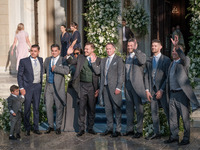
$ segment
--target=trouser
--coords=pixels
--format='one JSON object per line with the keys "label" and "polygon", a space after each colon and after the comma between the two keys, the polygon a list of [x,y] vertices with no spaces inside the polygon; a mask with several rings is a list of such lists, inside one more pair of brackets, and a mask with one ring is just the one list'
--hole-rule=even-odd
{"label": "trouser", "polygon": [[13,117],[12,113],[10,116],[11,126],[10,131],[10,135],[14,135],[14,133],[19,134],[20,134],[21,124],[22,119],[21,116],[21,112],[17,112],[15,117],[14,115]]}
{"label": "trouser", "polygon": [[54,114],[53,107],[55,102],[56,110],[56,129],[57,129],[61,128],[63,116],[63,112],[64,110],[63,106],[58,98],[55,93],[55,88],[54,90],[53,84],[47,83],[46,84],[46,90],[45,94],[46,102],[46,108],[48,121],[49,127],[54,128]]}
{"label": "trouser", "polygon": [[25,88],[26,92],[25,96],[24,109],[24,123],[26,131],[30,131],[31,127],[30,123],[31,107],[31,103],[33,103],[33,108],[34,124],[34,130],[39,130],[39,125],[38,127],[39,119],[39,106],[40,102],[41,90],[42,87],[40,83],[34,83],[29,87]]}
{"label": "trouser", "polygon": [[94,96],[95,94],[94,88],[92,83],[80,82],[80,93],[79,110],[79,116],[78,120],[79,126],[79,131],[85,130],[85,121],[86,115],[85,111],[87,110],[88,120],[88,130],[93,129],[94,122],[95,116],[95,112],[96,100]]}
{"label": "trouser", "polygon": [[153,97],[151,101],[151,108],[152,118],[154,130],[155,135],[156,134],[160,134],[160,126],[159,111],[159,107],[160,103],[162,107],[163,108],[167,118],[168,122],[168,123],[170,126],[169,121],[169,103],[167,102],[166,93],[164,92],[161,99],[156,99],[156,95],[155,95],[157,92],[156,88],[154,86],[152,95]]}
{"label": "trouser", "polygon": [[190,138],[190,128],[189,111],[189,101],[187,97],[183,91],[180,91],[175,93],[171,92],[170,93],[169,111],[170,123],[170,128],[172,135],[170,136],[174,139],[178,139],[179,127],[179,122],[178,124],[179,116],[177,119],[178,114],[180,114],[182,118],[183,122],[184,129],[184,133],[183,140],[189,140]]}
{"label": "trouser", "polygon": [[107,130],[112,131],[113,131],[113,130],[114,122],[113,124],[114,117],[114,113],[115,113],[116,129],[117,132],[120,132],[121,130],[121,108],[115,104],[115,103],[110,93],[110,91],[107,85],[105,86],[104,87],[104,92],[103,90],[104,95],[102,96],[104,96],[105,110],[106,115],[107,119]]}
{"label": "trouser", "polygon": [[126,54],[127,54],[127,44],[128,42],[127,41],[123,41],[123,53]]}
{"label": "trouser", "polygon": [[142,133],[143,129],[143,118],[144,114],[142,102],[141,98],[138,96],[133,87],[129,79],[125,84],[126,88],[126,106],[127,122],[127,132],[134,131],[134,107],[136,108],[137,120],[137,129],[136,127],[137,132]]}

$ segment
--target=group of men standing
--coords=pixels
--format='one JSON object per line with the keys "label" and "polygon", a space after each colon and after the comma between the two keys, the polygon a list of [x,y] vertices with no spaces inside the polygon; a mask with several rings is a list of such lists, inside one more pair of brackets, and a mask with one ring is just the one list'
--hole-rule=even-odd
{"label": "group of men standing", "polygon": [[[124,64],[123,59],[115,54],[116,50],[114,43],[108,43],[106,46],[107,57],[101,59],[94,54],[95,47],[93,43],[85,43],[84,54],[80,54],[77,58],[73,57],[73,50],[68,50],[66,59],[60,56],[60,48],[56,43],[51,46],[51,56],[46,59],[43,66],[42,58],[38,57],[39,51],[39,45],[33,45],[30,52],[31,56],[20,61],[18,76],[18,82],[21,94],[25,96],[25,123],[26,135],[30,135],[30,110],[31,102],[33,102],[34,122],[34,133],[41,134],[38,129],[39,115],[39,107],[42,83],[42,74],[46,73],[45,97],[49,127],[45,133],[49,133],[54,130],[53,109],[54,101],[56,106],[56,134],[60,134],[63,114],[63,109],[66,104],[65,84],[65,80],[64,76],[70,72],[69,65],[75,65],[76,70],[72,79],[74,88],[78,97],[79,115],[78,119],[79,129],[77,136],[82,136],[85,132],[85,125],[88,124],[87,131],[91,134],[96,134],[93,128],[95,116],[95,108],[98,96],[100,105],[105,105],[105,111],[107,119],[107,128],[105,132],[101,133],[102,136],[109,135],[113,137],[121,136],[121,119],[122,91],[123,83],[126,99],[127,128],[124,136],[130,135],[134,138],[140,138],[143,134],[143,117],[144,115],[143,104],[146,99],[150,102],[154,131],[154,135],[145,138],[151,140],[161,138],[158,112],[160,103],[163,108],[167,118],[170,129],[170,138],[164,143],[170,143],[178,141],[178,119],[180,115],[183,119],[184,127],[184,135],[183,140],[178,144],[182,145],[189,144],[190,131],[189,118],[189,100],[198,106],[199,105],[190,85],[187,73],[189,61],[181,49],[177,44],[177,39],[172,41],[175,47],[172,53],[173,63],[168,57],[161,54],[162,45],[159,40],[152,40],[152,52],[153,56],[147,59],[145,53],[138,49],[137,39],[132,38],[127,41],[127,56]],[[136,134],[134,130],[134,110],[136,110],[137,121]],[[114,118],[116,123],[116,129],[114,129]],[[87,123],[85,122],[86,118],[87,113]]]}

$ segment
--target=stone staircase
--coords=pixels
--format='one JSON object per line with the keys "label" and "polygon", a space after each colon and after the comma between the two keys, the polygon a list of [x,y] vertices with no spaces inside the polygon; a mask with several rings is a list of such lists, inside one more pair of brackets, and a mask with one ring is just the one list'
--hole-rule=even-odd
{"label": "stone staircase", "polygon": [[[95,122],[94,129],[95,131],[100,133],[105,131],[107,126],[106,123],[107,120],[105,112],[105,108],[98,105],[96,105],[96,111]],[[122,109],[122,121],[121,119],[122,123],[121,121],[122,125],[121,125],[122,127],[122,132],[125,132],[126,130],[126,119],[127,121],[126,112],[126,102],[124,97],[123,99],[122,102],[123,100],[121,111]],[[115,124],[115,119],[114,122]]]}

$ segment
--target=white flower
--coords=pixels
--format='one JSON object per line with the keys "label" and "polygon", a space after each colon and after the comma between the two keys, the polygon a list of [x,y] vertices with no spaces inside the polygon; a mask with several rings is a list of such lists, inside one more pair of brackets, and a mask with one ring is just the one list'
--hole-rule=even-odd
{"label": "white flower", "polygon": [[99,39],[100,40],[99,43],[103,43],[104,39],[104,37],[100,36]]}

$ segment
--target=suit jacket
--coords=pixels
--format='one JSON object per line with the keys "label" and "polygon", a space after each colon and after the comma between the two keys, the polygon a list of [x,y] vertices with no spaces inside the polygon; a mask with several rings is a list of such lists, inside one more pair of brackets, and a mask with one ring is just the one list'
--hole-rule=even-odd
{"label": "suit jacket", "polygon": [[[116,105],[120,107],[122,103],[122,98],[121,93],[118,95],[113,94],[115,93],[116,88],[121,89],[124,81],[124,64],[122,58],[118,56],[115,54],[109,67],[107,72],[108,82],[108,87],[110,91],[110,93]],[[106,62],[108,57],[107,57],[103,59],[102,58],[100,66],[98,66],[94,63],[92,63],[92,66],[96,74],[100,74],[100,79],[101,77],[100,84],[99,99],[100,103],[102,99],[102,95],[104,87],[105,77],[106,77],[105,72],[105,68]]]}
{"label": "suit jacket", "polygon": [[10,95],[7,99],[8,103],[8,107],[9,111],[13,110],[15,114],[16,113],[17,114],[20,109],[21,111],[22,103],[24,102],[24,98],[17,96],[19,97],[16,97],[12,95]]}
{"label": "suit jacket", "polygon": [[[84,63],[87,59],[84,55],[79,55],[78,58],[74,58],[76,57],[72,58],[70,57],[67,61],[68,63],[72,65],[76,65],[76,70],[73,78],[72,85],[78,95],[79,99],[80,97],[80,73],[83,67]],[[92,82],[94,89],[95,92],[98,88],[99,90],[99,75],[97,75],[94,71],[95,70],[91,70],[93,71],[92,77]],[[98,57],[97,56],[96,63],[98,65],[100,65],[101,59]]]}
{"label": "suit jacket", "polygon": [[[56,67],[54,69],[54,81],[55,89],[60,97],[63,101],[65,104],[66,102],[65,85],[65,79],[64,75],[67,75],[69,72],[69,68],[66,63],[66,60],[62,57],[60,56],[56,64],[55,63]],[[49,64],[51,60],[52,57],[48,57],[47,59],[46,57],[44,64],[44,68],[43,73],[46,73],[46,82],[48,82],[49,74]],[[47,88],[45,85],[45,91],[44,91],[46,94],[46,88]]]}
{"label": "suit jacket", "polygon": [[125,36],[127,40],[127,42],[130,38],[134,38],[134,34],[133,33],[129,27],[125,27]]}
{"label": "suit jacket", "polygon": [[[31,62],[30,57],[26,57],[26,58],[20,60],[18,72],[17,78],[18,82],[19,88],[24,88],[25,90],[31,86],[33,84],[34,78],[33,70]],[[41,80],[40,84],[42,84],[43,66],[43,59],[40,57],[38,57],[38,59],[40,63],[41,71],[41,75],[40,73]]]}
{"label": "suit jacket", "polygon": [[[166,56],[162,54],[161,53],[160,59],[159,59],[155,75],[155,85],[157,90],[158,90],[162,89],[165,93],[166,87],[166,81],[168,73],[169,66],[171,62],[170,58],[169,58]],[[148,61],[147,59],[146,67],[145,76],[145,89],[148,89],[151,94],[153,93],[153,84],[152,71],[153,67],[152,69],[152,63],[153,57],[150,57]],[[166,97],[161,97],[164,98]]]}
{"label": "suit jacket", "polygon": [[[144,84],[144,69],[146,61],[146,54],[144,53],[140,50],[134,50],[136,58],[134,60],[133,58],[133,63],[130,68],[131,69],[130,72],[130,80],[132,85],[134,89],[140,98],[141,97],[142,99],[146,99],[146,96]],[[125,68],[125,73],[127,72]],[[125,77],[126,79],[126,76]]]}
{"label": "suit jacket", "polygon": [[[185,55],[182,50],[178,49],[179,50],[176,50],[180,58],[179,64],[178,62],[175,67],[175,72],[174,79],[175,77],[179,85],[189,100],[194,104],[198,106],[200,106],[200,105],[196,97],[190,84],[190,81],[189,81],[187,69],[188,69],[188,62],[190,61],[188,57],[186,56]],[[167,84],[166,83],[167,91],[168,94],[167,95],[168,100],[170,97],[170,89],[169,80],[170,70],[172,66],[173,62],[170,65],[168,73]]]}

